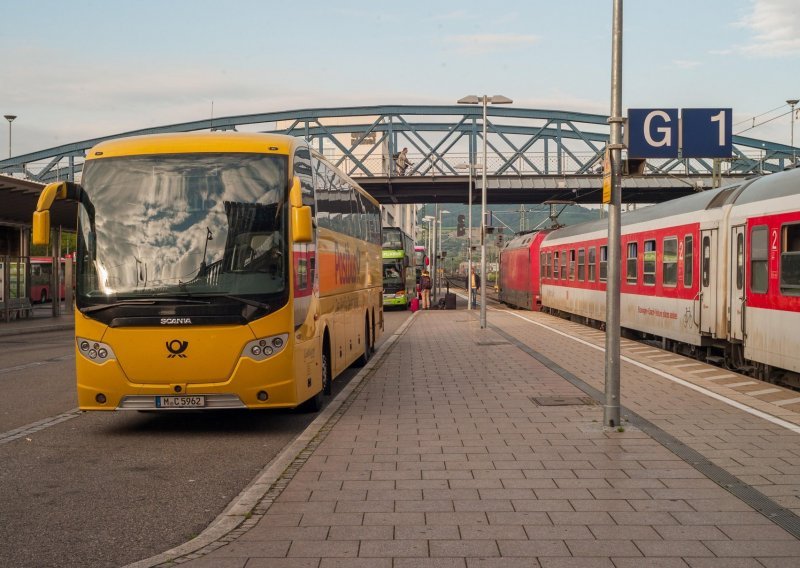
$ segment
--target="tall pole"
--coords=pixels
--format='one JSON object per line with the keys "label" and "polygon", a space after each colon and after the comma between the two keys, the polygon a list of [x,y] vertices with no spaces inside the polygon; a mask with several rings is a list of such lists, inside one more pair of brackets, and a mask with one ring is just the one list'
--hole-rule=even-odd
{"label": "tall pole", "polygon": [[486,259],[486,217],[487,195],[487,108],[489,97],[485,94],[482,99],[483,109],[483,157],[482,180],[481,222],[481,265],[480,276],[481,280],[480,301],[480,326],[483,330],[487,326],[486,315],[486,288],[487,282]]}
{"label": "tall pole", "polygon": [[796,151],[794,145],[794,128],[795,110],[795,106],[800,100],[796,99],[791,99],[786,101],[790,105],[791,109],[790,116],[790,144],[792,148],[792,164],[796,163]]}
{"label": "tall pole", "polygon": [[436,299],[437,295],[437,291],[438,279],[437,275],[438,267],[438,255],[439,253],[437,245],[437,226],[439,206],[437,202],[435,205],[434,218],[432,222],[433,226],[432,241],[432,247],[433,251],[432,258],[432,271],[431,275],[432,281],[432,290],[433,298]]}
{"label": "tall pole", "polygon": [[12,156],[12,127],[11,123],[18,117],[15,115],[7,114],[3,116],[9,122],[8,139],[8,158],[10,159]]}
{"label": "tall pole", "polygon": [[613,0],[612,53],[610,128],[611,190],[611,202],[609,206],[608,239],[608,264],[606,306],[606,345],[604,427],[618,427],[620,423],[620,297],[621,275],[621,164],[622,134],[622,62],[623,0]]}
{"label": "tall pole", "polygon": [[472,309],[472,249],[471,245],[472,233],[472,196],[473,174],[473,158],[470,154],[468,162],[469,176],[468,199],[468,256],[467,279],[467,288],[468,292],[467,307],[468,311]]}

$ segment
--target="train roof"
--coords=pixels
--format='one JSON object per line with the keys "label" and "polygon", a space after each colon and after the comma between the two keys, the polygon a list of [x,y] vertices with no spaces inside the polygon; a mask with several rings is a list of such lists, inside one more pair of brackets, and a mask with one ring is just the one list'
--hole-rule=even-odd
{"label": "train roof", "polygon": [[[741,203],[745,195],[751,200],[755,201],[766,198],[765,194],[769,193],[771,197],[775,197],[779,194],[791,194],[789,186],[795,185],[794,193],[798,191],[796,184],[788,184],[784,181],[773,182],[766,187],[753,187],[760,186],[767,180],[786,175],[782,173],[742,181],[716,189],[703,191],[698,193],[646,207],[638,210],[625,213],[621,215],[621,226],[643,223],[667,217],[693,213],[733,203]],[[558,238],[599,231],[605,231],[608,227],[608,219],[600,219],[561,228],[553,232],[553,237]]]}
{"label": "train roof", "polygon": [[735,205],[742,205],[759,201],[796,195],[800,195],[800,169],[796,168],[782,172],[760,177],[755,180],[746,187],[738,196],[735,200]]}

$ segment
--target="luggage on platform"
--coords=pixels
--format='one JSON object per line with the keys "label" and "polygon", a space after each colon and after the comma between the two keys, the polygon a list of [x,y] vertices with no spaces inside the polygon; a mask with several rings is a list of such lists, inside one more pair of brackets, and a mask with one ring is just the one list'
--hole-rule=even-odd
{"label": "luggage on platform", "polygon": [[452,309],[456,309],[456,295],[449,292],[445,294],[445,309],[451,310]]}
{"label": "luggage on platform", "polygon": [[419,298],[415,297],[411,299],[410,304],[410,309],[412,313],[418,311],[419,309]]}

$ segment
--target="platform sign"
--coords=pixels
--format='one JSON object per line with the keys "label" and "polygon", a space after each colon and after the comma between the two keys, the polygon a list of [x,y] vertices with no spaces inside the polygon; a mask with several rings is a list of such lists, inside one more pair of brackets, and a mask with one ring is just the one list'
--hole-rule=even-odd
{"label": "platform sign", "polygon": [[732,108],[723,109],[697,108],[697,109],[682,109],[682,158],[729,158],[732,154]]}
{"label": "platform sign", "polygon": [[635,158],[674,158],[678,157],[679,141],[679,109],[673,108],[671,109],[629,109],[626,130],[628,157]]}
{"label": "platform sign", "polygon": [[607,147],[604,154],[603,169],[602,204],[610,204],[612,195],[612,172],[610,155],[610,151]]}

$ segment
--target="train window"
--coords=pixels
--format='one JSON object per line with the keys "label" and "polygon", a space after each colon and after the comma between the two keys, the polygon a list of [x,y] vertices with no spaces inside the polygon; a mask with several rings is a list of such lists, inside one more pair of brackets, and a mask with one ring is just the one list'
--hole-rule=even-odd
{"label": "train window", "polygon": [[588,252],[588,279],[591,283],[596,281],[596,247],[589,247]]}
{"label": "train window", "polygon": [[751,254],[750,287],[752,292],[757,293],[766,293],[768,289],[768,230],[766,225],[753,227],[751,231]]}
{"label": "train window", "polygon": [[576,255],[576,251],[572,248],[569,252],[569,280],[575,280]]}
{"label": "train window", "polygon": [[677,285],[678,242],[676,237],[672,237],[663,239],[662,276],[662,285],[673,287]]}
{"label": "train window", "polygon": [[656,240],[647,240],[644,242],[643,261],[643,283],[646,285],[654,286],[656,281]]}
{"label": "train window", "polygon": [[553,253],[549,252],[545,254],[547,254],[546,263],[546,276],[547,278],[551,278],[552,274],[552,254]]}
{"label": "train window", "polygon": [[637,261],[638,261],[638,242],[630,242],[627,246],[626,273],[627,282],[630,284],[636,284],[638,279],[637,269],[638,267]]}
{"label": "train window", "polygon": [[744,271],[744,234],[740,232],[737,236],[736,251],[736,289],[740,291],[743,289]]}
{"label": "train window", "polygon": [[800,224],[783,225],[781,235],[780,289],[782,294],[794,296],[800,296]]}
{"label": "train window", "polygon": [[540,276],[541,278],[546,277],[547,257],[547,255],[543,250],[540,254]]}
{"label": "train window", "polygon": [[600,246],[599,272],[599,278],[601,282],[607,282],[607,265],[608,261],[607,252],[607,246]]}
{"label": "train window", "polygon": [[560,279],[565,280],[567,279],[567,253],[566,249],[562,249],[560,257],[561,257],[560,274]]}
{"label": "train window", "polygon": [[711,245],[709,236],[703,237],[702,250],[702,286],[707,288],[710,284],[711,260]]}
{"label": "train window", "polygon": [[585,249],[578,249],[578,272],[577,279],[580,281],[586,281],[585,274],[586,276],[585,265]]}
{"label": "train window", "polygon": [[552,275],[552,279],[559,279],[559,253],[556,249],[552,254],[553,261],[551,265],[553,270]]}
{"label": "train window", "polygon": [[691,288],[693,284],[693,239],[692,235],[686,235],[684,239],[684,272],[683,283],[685,288]]}

